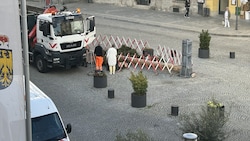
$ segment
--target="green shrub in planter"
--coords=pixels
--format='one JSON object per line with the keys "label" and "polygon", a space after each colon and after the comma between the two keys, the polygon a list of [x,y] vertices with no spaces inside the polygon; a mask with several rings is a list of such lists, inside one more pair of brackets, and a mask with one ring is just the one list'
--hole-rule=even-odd
{"label": "green shrub in planter", "polygon": [[134,92],[137,95],[145,95],[147,91],[148,85],[148,81],[146,76],[144,75],[143,74],[141,70],[140,72],[137,73],[139,74],[133,74],[135,73],[131,72],[131,75],[129,79],[131,81]]}
{"label": "green shrub in planter", "polygon": [[[199,140],[204,141],[224,141],[230,134],[225,128],[225,126],[229,119],[229,113],[226,113],[224,117],[221,116],[220,112],[216,112],[216,108],[222,107],[220,106],[222,105],[218,102],[213,102],[216,100],[213,100],[208,102],[206,106],[202,106],[200,112],[183,115],[180,116],[180,130],[184,133],[194,133],[198,135]],[[210,110],[208,110],[208,107],[213,108]]]}
{"label": "green shrub in planter", "polygon": [[208,30],[202,30],[202,31],[199,36],[200,41],[199,46],[200,48],[205,49],[209,49],[211,38],[210,34],[209,34]]}
{"label": "green shrub in planter", "polygon": [[208,34],[208,30],[202,30],[202,31],[199,36],[200,42],[199,44],[198,55],[199,58],[209,58],[210,54],[210,49],[209,49],[211,37],[209,33]]}

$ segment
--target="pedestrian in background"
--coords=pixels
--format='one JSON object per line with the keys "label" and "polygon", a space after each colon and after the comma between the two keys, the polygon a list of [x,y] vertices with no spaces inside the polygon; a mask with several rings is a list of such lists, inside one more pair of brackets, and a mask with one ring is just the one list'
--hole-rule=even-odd
{"label": "pedestrian in background", "polygon": [[224,21],[225,19],[224,23],[224,27],[230,27],[229,18],[230,20],[230,15],[231,15],[228,7],[227,6],[224,14]]}
{"label": "pedestrian in background", "polygon": [[103,70],[102,66],[103,62],[103,48],[102,48],[100,43],[99,42],[98,46],[95,47],[94,53],[95,57],[96,71],[99,72],[97,71],[102,71]]}
{"label": "pedestrian in background", "polygon": [[111,48],[108,49],[106,57],[107,57],[109,68],[110,74],[115,74],[117,61],[117,48],[116,50],[114,43]]}
{"label": "pedestrian in background", "polygon": [[189,18],[189,12],[190,4],[190,0],[186,0],[185,3],[186,12],[184,16],[185,17]]}

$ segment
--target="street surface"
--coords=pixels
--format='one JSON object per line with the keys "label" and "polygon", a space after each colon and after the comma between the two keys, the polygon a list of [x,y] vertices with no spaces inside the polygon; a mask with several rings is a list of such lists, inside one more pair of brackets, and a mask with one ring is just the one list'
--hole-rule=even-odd
{"label": "street surface", "polygon": [[[214,97],[224,104],[227,112],[231,113],[229,122],[226,129],[233,134],[225,141],[245,141],[249,140],[250,126],[250,115],[249,83],[250,77],[248,72],[250,68],[249,61],[249,38],[245,37],[236,37],[232,35],[246,35],[247,33],[242,30],[236,31],[232,28],[229,29],[219,28],[220,24],[216,22],[217,19],[210,20],[207,24],[200,20],[205,18],[195,15],[189,19],[184,19],[191,26],[189,30],[180,29],[178,25],[171,27],[165,25],[164,17],[174,25],[179,22],[183,21],[183,15],[178,13],[165,13],[156,11],[135,9],[109,5],[89,4],[85,3],[77,4],[68,4],[68,8],[79,7],[96,16],[97,31],[99,35],[109,35],[141,39],[149,42],[150,46],[156,49],[158,45],[166,46],[181,51],[182,44],[182,40],[187,39],[192,40],[192,47],[193,70],[197,76],[193,78],[183,78],[175,74],[170,75],[167,71],[160,72],[157,76],[153,71],[142,70],[148,78],[149,84],[147,95],[147,103],[148,107],[139,109],[130,107],[130,95],[133,90],[128,78],[131,70],[125,69],[113,75],[108,75],[108,88],[98,89],[93,87],[93,77],[87,74],[94,71],[94,66],[90,64],[86,67],[73,68],[69,70],[60,69],[54,69],[47,73],[39,73],[32,65],[30,68],[31,81],[34,83],[53,99],[62,115],[65,124],[71,123],[73,127],[70,137],[72,141],[112,141],[120,132],[124,134],[130,130],[134,131],[138,129],[142,130],[155,140],[160,141],[180,141],[182,134],[178,129],[178,117],[171,116],[171,105],[179,105],[179,115],[199,111],[201,106],[205,105],[207,101]],[[201,59],[197,57],[199,44],[198,36],[200,31],[200,26],[193,27],[198,21],[211,29],[213,33],[210,45],[210,59]],[[107,98],[109,88],[115,89],[115,99],[110,99]],[[229,51],[235,51],[235,59],[229,59]],[[131,20],[124,20],[127,16],[136,22],[131,22]],[[145,21],[145,14],[150,21]],[[218,32],[223,35],[217,36]],[[225,33],[230,36],[224,36]]]}

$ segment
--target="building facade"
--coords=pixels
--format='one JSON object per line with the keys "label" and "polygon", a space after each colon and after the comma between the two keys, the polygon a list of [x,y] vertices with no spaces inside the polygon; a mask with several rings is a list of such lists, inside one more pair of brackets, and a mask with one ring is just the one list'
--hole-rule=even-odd
{"label": "building facade", "polygon": [[[203,15],[212,16],[220,14],[223,14],[227,6],[229,9],[232,15],[236,15],[236,10],[240,10],[238,12],[242,11],[242,9],[243,5],[249,0],[191,0],[191,4],[190,9],[191,14],[199,14]],[[185,8],[184,6],[185,0],[92,0],[92,2],[97,3],[107,3],[125,6],[128,6],[138,8],[152,9],[164,11],[173,12],[179,12],[183,13],[185,12]],[[235,7],[239,7],[238,9]]]}
{"label": "building facade", "polygon": [[[112,4],[120,6],[127,6],[136,8],[147,9],[157,10],[169,12],[176,12],[185,13],[185,0],[30,0],[33,1],[40,1],[44,2],[48,1],[52,1],[52,3],[65,3],[80,2],[99,3],[103,3]],[[232,16],[236,14],[237,9],[240,14],[243,6],[248,0],[190,0],[191,2],[190,10],[190,14],[199,14],[205,16],[213,16],[221,14],[223,14],[226,8],[228,6]],[[236,8],[238,4],[238,10],[237,8]]]}

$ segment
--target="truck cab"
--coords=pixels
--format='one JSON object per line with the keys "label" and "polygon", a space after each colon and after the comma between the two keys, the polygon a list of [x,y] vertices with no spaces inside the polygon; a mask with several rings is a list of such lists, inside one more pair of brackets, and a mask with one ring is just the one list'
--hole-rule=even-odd
{"label": "truck cab", "polygon": [[64,125],[61,117],[58,110],[52,100],[35,85],[31,82],[30,83],[30,95],[31,111],[32,131],[32,141],[49,141],[47,140],[54,141],[70,141],[68,134],[71,132],[71,124],[67,124],[66,128]]}
{"label": "truck cab", "polygon": [[[51,10],[47,13],[39,14],[36,18],[36,23],[33,28],[29,33],[29,41],[30,61],[34,63],[37,68],[39,72],[47,72],[49,68],[57,67],[57,66],[66,68],[67,69],[73,66],[78,66],[82,64],[84,60],[83,57],[86,53],[86,46],[92,42],[96,36],[95,21],[95,16],[86,15],[81,13],[80,8],[75,11],[62,11],[58,12],[54,7],[55,11]],[[30,23],[28,20],[28,26]]]}

